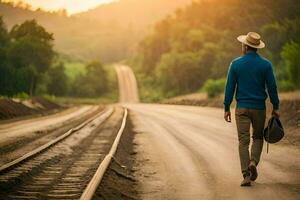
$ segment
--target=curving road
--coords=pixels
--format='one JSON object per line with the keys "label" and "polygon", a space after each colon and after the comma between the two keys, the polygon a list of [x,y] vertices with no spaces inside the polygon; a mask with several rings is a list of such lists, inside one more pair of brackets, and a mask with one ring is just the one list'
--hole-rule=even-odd
{"label": "curving road", "polygon": [[261,162],[258,168],[259,176],[253,187],[242,189],[239,185],[242,178],[240,172],[237,137],[235,122],[231,123],[224,122],[222,109],[186,106],[178,106],[147,104],[131,104],[137,99],[127,99],[134,95],[136,86],[131,86],[125,81],[132,78],[126,76],[131,73],[122,73],[118,70],[121,99],[121,103],[129,109],[137,135],[135,139],[137,146],[137,160],[139,167],[136,174],[141,186],[141,199],[148,199],[226,199],[267,200],[300,199],[300,150],[298,146],[292,146],[285,144],[272,145],[270,154],[266,154],[264,149]]}
{"label": "curving road", "polygon": [[132,70],[128,66],[120,65],[116,65],[115,68],[117,73],[119,84],[119,102],[122,103],[138,103],[139,101],[139,97],[138,93],[137,82],[134,74]]}

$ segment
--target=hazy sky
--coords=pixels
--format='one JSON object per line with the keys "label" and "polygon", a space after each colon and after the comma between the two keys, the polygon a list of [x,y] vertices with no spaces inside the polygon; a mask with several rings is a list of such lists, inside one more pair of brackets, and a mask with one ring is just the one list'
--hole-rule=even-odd
{"label": "hazy sky", "polygon": [[[103,3],[106,3],[114,1],[115,0],[22,0],[22,1],[32,5],[33,8],[41,8],[45,10],[56,10],[64,8],[67,9],[68,13],[68,14],[72,14],[78,12],[87,10],[96,6]],[[6,0],[8,1],[15,2],[19,2],[20,0]]]}

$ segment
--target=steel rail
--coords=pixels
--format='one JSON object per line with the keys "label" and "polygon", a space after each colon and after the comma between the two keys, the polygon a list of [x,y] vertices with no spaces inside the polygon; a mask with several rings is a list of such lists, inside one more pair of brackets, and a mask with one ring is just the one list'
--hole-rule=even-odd
{"label": "steel rail", "polygon": [[125,108],[124,114],[121,126],[116,137],[112,146],[109,152],[105,157],[104,159],[100,164],[96,172],[87,186],[84,191],[80,198],[80,200],[90,200],[94,197],[93,196],[101,182],[104,175],[109,165],[117,150],[118,145],[120,141],[122,134],[125,128],[126,122],[127,117],[128,113],[127,109]]}
{"label": "steel rail", "polygon": [[99,117],[103,117],[103,121],[101,123],[103,122],[113,113],[114,109],[115,108],[109,108],[95,115],[76,127],[71,129],[62,135],[37,148],[14,160],[0,167],[0,174],[3,174],[12,169],[18,165],[43,152],[53,146],[59,142],[63,141],[65,139],[69,136],[78,131],[94,120]]}

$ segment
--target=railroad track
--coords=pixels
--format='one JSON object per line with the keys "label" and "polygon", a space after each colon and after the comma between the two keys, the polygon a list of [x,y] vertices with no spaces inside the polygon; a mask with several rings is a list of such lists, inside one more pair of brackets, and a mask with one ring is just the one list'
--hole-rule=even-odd
{"label": "railroad track", "polygon": [[116,150],[119,141],[126,122],[127,110],[117,107],[108,109],[88,120],[79,126],[69,131],[60,137],[10,163],[0,168],[0,199],[6,200],[13,199],[91,199],[98,186],[107,167]]}

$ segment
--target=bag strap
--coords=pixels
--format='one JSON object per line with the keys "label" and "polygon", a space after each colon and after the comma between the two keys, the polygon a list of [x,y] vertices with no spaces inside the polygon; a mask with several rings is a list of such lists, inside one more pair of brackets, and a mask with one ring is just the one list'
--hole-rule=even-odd
{"label": "bag strap", "polygon": [[[267,140],[267,155],[269,151],[269,143]],[[268,128],[268,139],[269,141],[269,126]]]}

